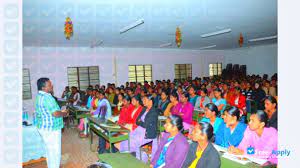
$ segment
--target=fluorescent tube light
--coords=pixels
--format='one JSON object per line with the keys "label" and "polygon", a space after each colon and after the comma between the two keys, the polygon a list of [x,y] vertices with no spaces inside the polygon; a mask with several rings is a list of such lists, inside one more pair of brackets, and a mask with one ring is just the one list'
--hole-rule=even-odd
{"label": "fluorescent tube light", "polygon": [[231,32],[231,29],[226,29],[222,30],[214,32],[201,35],[202,38],[204,38],[208,37],[222,34]]}
{"label": "fluorescent tube light", "polygon": [[207,46],[199,48],[200,50],[204,49],[208,49],[216,47],[216,45],[210,45],[212,46]]}
{"label": "fluorescent tube light", "polygon": [[164,47],[172,46],[172,43],[164,43],[166,44],[161,44],[160,46],[161,48]]}
{"label": "fluorescent tube light", "polygon": [[131,25],[126,26],[121,29],[120,30],[120,34],[127,32],[127,31],[136,27],[144,23],[144,20],[142,19],[137,20],[136,22],[129,24]]}
{"label": "fluorescent tube light", "polygon": [[247,40],[250,42],[254,42],[267,40],[276,39],[277,37],[277,35],[273,36],[266,37],[258,38]]}

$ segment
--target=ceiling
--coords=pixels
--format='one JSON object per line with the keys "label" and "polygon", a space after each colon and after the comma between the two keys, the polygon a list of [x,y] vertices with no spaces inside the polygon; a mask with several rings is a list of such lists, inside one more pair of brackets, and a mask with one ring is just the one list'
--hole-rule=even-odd
{"label": "ceiling", "polygon": [[[238,40],[241,32],[244,37],[244,46],[249,46],[265,44],[276,43],[277,39],[269,40],[261,42],[247,42],[250,39],[277,35],[277,0],[168,0],[111,0],[107,1],[101,0],[27,0],[23,2],[23,42],[24,46],[55,46],[90,47],[93,41],[104,41],[99,47],[159,48],[161,44],[170,43],[174,44],[165,48],[178,48],[175,44],[175,31],[177,26],[181,27],[182,35],[182,44],[180,48],[185,49],[199,49],[206,46],[216,45],[215,49],[231,49],[239,47]],[[71,40],[66,40],[64,36],[64,21],[67,16],[70,16],[74,25],[74,34]],[[144,24],[136,27],[120,35],[120,29],[140,19],[144,19]],[[202,34],[223,30],[229,28],[233,31],[229,33],[205,38],[201,38]]]}

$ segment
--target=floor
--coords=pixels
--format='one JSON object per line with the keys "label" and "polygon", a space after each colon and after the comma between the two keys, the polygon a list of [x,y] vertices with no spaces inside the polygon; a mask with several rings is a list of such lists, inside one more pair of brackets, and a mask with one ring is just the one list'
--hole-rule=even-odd
{"label": "floor", "polygon": [[[61,168],[85,168],[94,163],[98,160],[96,149],[98,140],[97,136],[94,136],[94,143],[92,148],[94,151],[93,153],[90,149],[90,137],[88,138],[80,138],[78,135],[78,130],[75,128],[69,128],[64,130],[62,134],[62,153]],[[47,166],[46,161],[45,161],[37,163],[26,166],[23,167],[25,168],[47,168]]]}

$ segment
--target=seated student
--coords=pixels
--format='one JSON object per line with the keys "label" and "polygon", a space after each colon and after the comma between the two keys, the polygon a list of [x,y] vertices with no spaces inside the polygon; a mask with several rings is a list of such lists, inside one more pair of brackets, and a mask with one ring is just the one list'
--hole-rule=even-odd
{"label": "seated student", "polygon": [[116,105],[115,112],[114,110],[115,114],[119,114],[123,105],[123,101],[124,97],[125,97],[123,93],[120,93],[118,96],[118,101]]}
{"label": "seated student", "polygon": [[213,128],[211,124],[210,123],[202,122],[198,123],[200,124],[196,124],[192,132],[192,137],[193,143],[191,144],[190,145],[188,153],[186,157],[183,165],[182,168],[220,168],[221,164],[220,157],[218,152],[210,142],[213,136]]}
{"label": "seated student", "polygon": [[185,158],[189,149],[189,145],[185,136],[181,133],[183,130],[183,122],[181,117],[177,115],[172,115],[168,117],[164,126],[166,133],[164,133],[161,139],[158,147],[152,159],[150,167],[153,168],[181,168]]}
{"label": "seated student", "polygon": [[73,106],[80,105],[80,94],[77,89],[77,87],[73,86],[71,88],[72,93],[73,97],[72,95],[69,100],[72,104]]}
{"label": "seated student", "polygon": [[[112,113],[111,107],[109,102],[108,101],[105,97],[105,95],[104,91],[100,90],[101,91],[97,91],[98,102],[98,106],[96,110],[94,112],[92,108],[91,112],[92,116],[96,118],[98,117],[108,119],[111,117]],[[87,137],[88,135],[88,131],[87,127],[88,121],[86,117],[84,120],[84,132],[80,134],[80,137]]]}
{"label": "seated student", "polygon": [[232,106],[236,106],[238,109],[245,110],[246,106],[246,98],[241,92],[241,88],[239,87],[235,87],[234,92],[234,93],[231,97],[228,103]]}
{"label": "seated student", "polygon": [[266,96],[265,92],[264,91],[261,87],[260,83],[258,82],[256,82],[255,85],[255,90],[254,88],[253,93],[252,95],[253,99],[256,103],[257,107],[258,110],[262,110],[264,109],[264,105],[263,101]]}
{"label": "seated student", "polygon": [[275,128],[271,127],[267,127],[268,116],[267,115],[264,111],[258,110],[258,111],[250,116],[250,121],[248,126],[245,132],[244,133],[244,137],[242,141],[237,148],[233,146],[228,147],[228,152],[235,154],[240,155],[248,154],[248,148],[250,148],[254,149],[255,153],[249,153],[249,156],[267,160],[272,163],[277,163],[277,160],[276,155],[273,154],[272,151],[277,151],[278,139],[277,141],[278,137],[277,131]]}
{"label": "seated student", "polygon": [[239,109],[242,116],[240,120],[240,121],[245,122],[246,122],[246,114],[247,116],[246,107],[246,98],[241,92],[241,88],[237,86],[237,87],[234,88],[234,90],[233,94],[230,99],[228,103],[229,105],[237,107]]}
{"label": "seated student", "polygon": [[89,109],[90,109],[93,110],[91,109],[95,110],[98,106],[98,98],[97,93],[98,95],[98,90],[94,89],[92,93],[92,98],[91,103]]}
{"label": "seated student", "polygon": [[114,92],[115,94],[113,102],[114,105],[117,105],[118,101],[118,96],[120,93],[120,88],[115,88]]}
{"label": "seated student", "polygon": [[168,97],[165,91],[162,91],[160,98],[161,96],[161,98],[158,103],[158,109],[160,113],[160,115],[162,115],[166,109],[168,105],[170,102],[168,99]]}
{"label": "seated student", "polygon": [[229,88],[229,84],[228,83],[224,83],[222,86],[222,90],[223,98],[227,101],[229,101],[231,97],[232,93],[232,92]]}
{"label": "seated student", "polygon": [[111,104],[115,103],[114,102],[115,95],[114,91],[112,87],[109,87],[108,89],[108,93],[106,95],[108,96],[106,96],[108,100],[110,103]]}
{"label": "seated student", "polygon": [[129,118],[134,108],[134,107],[131,103],[131,98],[129,96],[125,96],[123,99],[123,105],[121,110],[120,113],[119,117],[118,124],[124,125],[129,122]]}
{"label": "seated student", "polygon": [[141,83],[138,83],[134,93],[135,96],[139,95],[142,91],[142,87]]}
{"label": "seated student", "polygon": [[267,113],[268,117],[268,122],[267,126],[270,127],[272,127],[276,129],[277,131],[278,129],[278,123],[277,119],[278,115],[277,108],[277,101],[274,97],[270,96],[267,96],[264,101],[265,105],[265,112]]}
{"label": "seated student", "polygon": [[[144,98],[143,96],[143,103],[145,107],[139,115],[136,121],[136,123],[138,126],[135,130],[130,133],[130,152],[135,152],[138,159],[140,158],[140,150],[139,148],[143,145],[155,140],[157,136],[158,116],[158,111],[153,106],[153,100],[150,98],[145,96]],[[128,151],[128,141],[122,141],[120,145],[120,150],[121,152]],[[146,153],[142,153],[142,159],[145,163],[148,160]],[[153,143],[152,147],[152,151],[156,151],[157,145],[156,143]]]}
{"label": "seated student", "polygon": [[89,103],[91,103],[92,97],[91,98],[92,93],[92,89],[91,88],[87,88],[86,91],[86,93],[85,93],[82,105],[84,106],[88,106]]}
{"label": "seated student", "polygon": [[198,109],[204,109],[206,105],[206,104],[210,103],[210,100],[208,96],[207,97],[208,92],[206,88],[202,89],[201,89],[200,93],[200,97],[199,95],[196,101],[195,108]]}
{"label": "seated student", "polygon": [[[141,101],[138,96],[134,96],[131,100],[131,104],[129,104],[130,102],[130,100],[128,96],[127,96],[123,99],[124,105],[124,106],[121,111],[120,116],[118,123],[123,125],[132,131],[136,129],[137,128],[136,121],[137,118],[141,112],[143,108],[142,104],[141,106]],[[98,153],[100,154],[105,152],[106,142],[106,140],[100,136],[99,139]],[[121,148],[116,145],[120,145],[119,143],[117,144],[113,144],[112,145],[112,152],[114,153],[118,151],[117,148],[119,148]],[[126,118],[123,118],[121,119],[121,115]],[[122,120],[124,120],[120,122],[120,119]],[[115,145],[118,147],[116,148],[115,146],[113,145]]]}
{"label": "seated student", "polygon": [[214,129],[214,134],[216,134],[222,124],[224,124],[224,122],[222,118],[217,117],[219,113],[218,109],[216,105],[212,103],[210,103],[205,106],[205,117],[200,121],[204,122],[208,122],[208,123],[212,124],[212,125]]}
{"label": "seated student", "polygon": [[66,86],[65,89],[62,94],[61,98],[63,98],[67,100],[67,98],[68,100],[71,94],[69,87],[70,86]]}
{"label": "seated student", "polygon": [[[182,87],[183,86],[178,86],[177,89],[177,94],[179,99],[177,100],[180,101],[180,98],[184,91]],[[171,92],[170,94],[172,94]]]}
{"label": "seated student", "polygon": [[176,114],[182,117],[183,121],[184,129],[187,130],[189,129],[191,124],[192,124],[192,117],[194,108],[192,104],[188,101],[189,94],[187,93],[185,93],[181,95],[180,101],[179,105],[180,107],[177,113],[173,112],[172,114]]}
{"label": "seated student", "polygon": [[189,96],[189,102],[194,106],[195,106],[197,98],[198,98],[198,95],[196,95],[196,92],[194,87],[190,86],[188,90]]}
{"label": "seated student", "polygon": [[[94,88],[91,92],[86,105],[86,108],[90,110],[95,109],[96,109],[98,105],[99,104],[95,102],[98,102],[98,98],[96,98],[100,95],[98,95],[98,91],[95,89]],[[78,126],[78,130],[81,131],[82,131],[85,129],[86,125],[83,123],[87,123],[87,119],[82,118],[81,117],[80,122]]]}
{"label": "seated student", "polygon": [[158,104],[161,98],[160,99],[160,95],[155,92],[153,92],[152,95],[152,97],[154,104],[153,106],[156,108],[158,108]]}
{"label": "seated student", "polygon": [[89,91],[90,94],[87,101],[86,106],[87,109],[91,109],[92,108],[92,104],[93,98],[96,94],[96,90],[95,92],[94,89],[90,89],[90,93]]}
{"label": "seated student", "polygon": [[95,116],[101,117],[107,119],[108,119],[112,116],[112,112],[111,107],[109,102],[105,96],[105,95],[104,91],[101,90],[97,93],[99,93],[99,100],[97,109],[91,113]]}
{"label": "seated student", "polygon": [[215,140],[215,144],[222,146],[227,148],[232,145],[232,146],[237,147],[240,143],[242,140],[244,136],[244,132],[246,129],[247,125],[241,122],[239,122],[240,114],[240,112],[238,108],[234,106],[232,106],[225,110],[224,115],[224,119],[225,123],[220,125],[218,132],[216,132]]}
{"label": "seated student", "polygon": [[170,102],[167,107],[165,111],[164,112],[164,116],[170,116],[172,114],[177,114],[179,112],[180,104],[179,105],[178,98],[179,98],[177,94],[178,93],[173,93],[171,94],[170,95]]}
{"label": "seated student", "polygon": [[132,102],[131,102],[134,107],[134,108],[131,113],[129,117],[128,122],[127,124],[130,129],[131,126],[131,131],[135,130],[138,126],[136,123],[136,121],[141,112],[142,112],[143,108],[141,100],[139,97],[140,96],[135,96],[133,97],[132,98]]}
{"label": "seated student", "polygon": [[275,87],[273,87],[270,83],[270,81],[266,81],[265,84],[266,85],[262,88],[265,92],[267,96],[271,96],[275,97],[276,95],[276,91]]}
{"label": "seated student", "polygon": [[220,112],[221,115],[223,115],[223,113],[226,107],[226,103],[227,104],[225,99],[222,98],[222,94],[220,93],[222,93],[221,89],[217,88],[216,88],[213,93],[214,93],[214,96],[216,97],[212,98],[212,103],[214,103],[217,107]]}

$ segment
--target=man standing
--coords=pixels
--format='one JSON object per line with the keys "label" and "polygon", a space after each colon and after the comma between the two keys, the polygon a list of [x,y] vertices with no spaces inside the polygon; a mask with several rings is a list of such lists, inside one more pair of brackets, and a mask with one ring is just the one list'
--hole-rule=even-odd
{"label": "man standing", "polygon": [[60,168],[61,152],[61,130],[63,127],[63,117],[68,115],[67,110],[60,110],[59,106],[55,100],[50,93],[54,90],[51,81],[47,78],[41,78],[37,80],[38,94],[35,101],[35,106],[36,118],[37,122],[36,125],[39,132],[44,142],[46,151],[46,156],[48,168]]}

